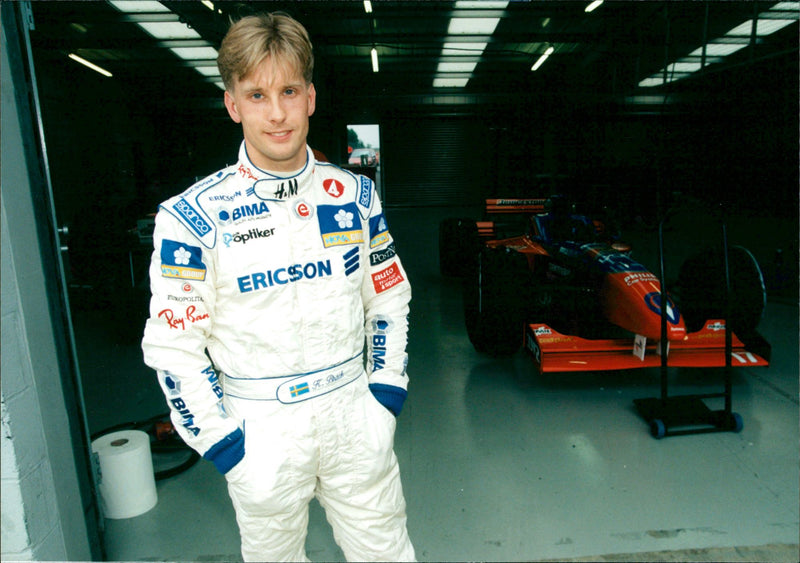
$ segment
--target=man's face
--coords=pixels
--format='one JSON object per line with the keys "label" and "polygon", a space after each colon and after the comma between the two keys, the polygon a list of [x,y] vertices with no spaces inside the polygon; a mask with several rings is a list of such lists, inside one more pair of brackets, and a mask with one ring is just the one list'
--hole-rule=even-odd
{"label": "man's face", "polygon": [[309,126],[309,117],[314,113],[316,93],[313,84],[307,84],[298,71],[287,71],[288,67],[275,64],[269,56],[250,73],[235,82],[232,94],[226,90],[224,95],[225,105],[233,121],[242,124],[248,156],[259,169],[278,172],[291,172],[301,169],[306,163],[306,142]]}

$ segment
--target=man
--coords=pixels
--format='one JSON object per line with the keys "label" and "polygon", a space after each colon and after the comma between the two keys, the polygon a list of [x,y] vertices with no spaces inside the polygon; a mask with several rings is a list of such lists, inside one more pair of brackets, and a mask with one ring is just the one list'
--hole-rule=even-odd
{"label": "man", "polygon": [[220,46],[218,63],[226,88],[223,100],[231,118],[242,125],[244,136],[238,163],[222,170],[163,203],[157,215],[150,277],[153,296],[143,341],[145,362],[156,370],[180,436],[224,473],[239,523],[244,560],[307,560],[304,548],[310,499],[317,495],[347,560],[413,560],[415,554],[406,530],[405,504],[393,442],[396,419],[407,395],[406,352],[408,303],[412,292],[390,236],[372,180],[315,160],[306,139],[315,104],[312,47],[304,27],[284,14],[245,17],[233,25]]}

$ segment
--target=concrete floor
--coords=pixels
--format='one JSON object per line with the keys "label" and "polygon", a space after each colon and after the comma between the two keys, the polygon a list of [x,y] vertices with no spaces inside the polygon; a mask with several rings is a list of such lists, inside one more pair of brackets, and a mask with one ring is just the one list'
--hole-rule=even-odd
{"label": "concrete floor", "polygon": [[[773,363],[767,368],[733,370],[733,407],[744,418],[744,431],[652,439],[632,400],[659,394],[659,370],[538,376],[524,351],[505,359],[485,358],[474,351],[464,331],[459,281],[438,274],[437,241],[439,219],[454,214],[452,210],[391,209],[386,214],[414,289],[409,342],[410,395],[398,424],[396,443],[408,506],[409,531],[420,561],[640,560],[687,561],[797,561],[799,529],[798,309],[797,298],[771,299],[760,329],[773,348]],[[231,561],[240,560],[238,533],[224,480],[210,464],[202,461],[180,475],[159,481],[157,507],[137,518],[105,521],[105,550],[109,560],[166,561],[170,560]],[[93,314],[76,314],[76,325],[91,432],[131,420],[143,420],[167,410],[153,375],[142,363],[138,343],[115,343]],[[313,503],[306,550],[313,561],[343,561],[320,506]],[[713,392],[722,389],[719,371],[681,370],[670,373],[671,394]]]}

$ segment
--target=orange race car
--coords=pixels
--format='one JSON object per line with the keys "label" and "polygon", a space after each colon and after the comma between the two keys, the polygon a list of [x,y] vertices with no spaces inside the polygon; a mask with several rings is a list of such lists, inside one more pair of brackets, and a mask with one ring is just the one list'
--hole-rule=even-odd
{"label": "orange race car", "polygon": [[[587,215],[575,213],[563,196],[521,202],[529,213],[527,232],[510,238],[488,240],[480,237],[480,223],[463,230],[462,236],[472,241],[464,246],[473,253],[459,256],[464,269],[464,314],[469,337],[476,350],[492,355],[510,354],[525,345],[541,372],[598,371],[658,366],[665,352],[672,367],[721,367],[726,365],[725,294],[724,255],[720,249],[709,249],[686,261],[668,298],[664,298],[660,278],[631,257],[630,246],[619,241],[603,224]],[[767,300],[760,268],[751,253],[738,245],[727,250],[731,275],[731,356],[735,366],[767,366],[770,347],[756,330]]]}

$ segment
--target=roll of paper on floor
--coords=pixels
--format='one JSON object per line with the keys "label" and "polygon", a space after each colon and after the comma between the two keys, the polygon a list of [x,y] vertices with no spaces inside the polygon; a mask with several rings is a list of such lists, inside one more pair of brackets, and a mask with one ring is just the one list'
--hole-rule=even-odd
{"label": "roll of paper on floor", "polygon": [[141,515],[153,508],[157,502],[157,498],[149,435],[145,432],[137,430],[124,430],[103,435],[92,442],[92,449],[97,467],[101,508],[104,516],[111,519],[123,519]]}

